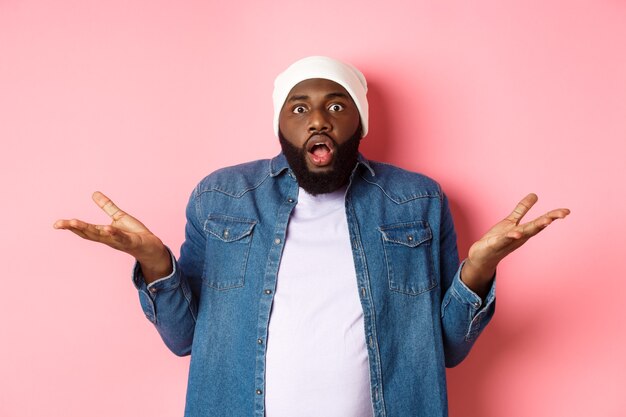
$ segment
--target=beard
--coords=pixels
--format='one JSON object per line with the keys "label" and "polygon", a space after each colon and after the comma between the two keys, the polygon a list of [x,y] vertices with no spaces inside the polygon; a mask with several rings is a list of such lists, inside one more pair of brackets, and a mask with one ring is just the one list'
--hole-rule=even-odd
{"label": "beard", "polygon": [[335,152],[333,160],[328,170],[324,172],[313,172],[309,170],[306,161],[306,151],[305,147],[299,148],[291,144],[283,135],[280,131],[278,135],[281,147],[290,167],[294,173],[299,186],[312,195],[316,195],[328,193],[335,191],[347,184],[357,161],[362,129],[360,125],[356,131],[347,141],[340,145],[332,139],[335,147]]}

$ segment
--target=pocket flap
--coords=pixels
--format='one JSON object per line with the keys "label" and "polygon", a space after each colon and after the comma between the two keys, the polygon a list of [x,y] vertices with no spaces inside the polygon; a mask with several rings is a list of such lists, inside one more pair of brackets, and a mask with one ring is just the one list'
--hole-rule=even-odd
{"label": "pocket flap", "polygon": [[204,230],[219,239],[225,242],[233,242],[241,239],[247,236],[251,235],[253,229],[256,223],[256,221],[248,219],[236,218],[228,216],[216,215],[211,215],[206,219],[204,226]]}
{"label": "pocket flap", "polygon": [[415,247],[423,243],[432,239],[432,232],[427,222],[423,221],[414,221],[416,222],[396,224],[378,227],[385,241],[403,245],[410,247]]}

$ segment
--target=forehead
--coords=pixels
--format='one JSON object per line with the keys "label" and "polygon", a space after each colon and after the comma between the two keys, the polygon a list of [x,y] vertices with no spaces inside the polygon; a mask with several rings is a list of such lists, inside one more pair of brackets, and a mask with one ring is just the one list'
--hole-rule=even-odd
{"label": "forehead", "polygon": [[295,85],[290,91],[287,97],[287,101],[296,96],[307,97],[320,96],[335,95],[337,94],[344,95],[351,99],[351,97],[344,87],[333,81],[327,79],[317,78],[313,78],[302,81]]}

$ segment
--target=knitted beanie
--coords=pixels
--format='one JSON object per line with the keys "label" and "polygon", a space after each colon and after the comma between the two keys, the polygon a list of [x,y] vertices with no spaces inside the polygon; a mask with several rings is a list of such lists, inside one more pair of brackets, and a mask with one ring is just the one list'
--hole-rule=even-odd
{"label": "knitted beanie", "polygon": [[361,121],[363,138],[368,133],[368,117],[367,84],[363,74],[353,66],[325,56],[310,56],[297,61],[276,77],[274,84],[273,98],[274,110],[274,130],[277,137],[279,129],[279,115],[289,93],[294,86],[305,80],[317,78],[326,79],[338,83],[349,93],[359,112]]}

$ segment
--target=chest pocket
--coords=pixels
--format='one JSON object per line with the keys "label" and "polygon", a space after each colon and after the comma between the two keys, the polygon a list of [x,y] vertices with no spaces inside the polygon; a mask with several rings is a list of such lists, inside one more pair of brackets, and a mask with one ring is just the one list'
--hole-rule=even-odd
{"label": "chest pocket", "polygon": [[210,287],[221,290],[243,287],[248,258],[252,240],[253,231],[256,221],[220,215],[210,215],[205,222],[204,229],[207,235],[206,251],[203,274],[203,282]]}
{"label": "chest pocket", "polygon": [[381,233],[388,275],[389,286],[391,290],[411,295],[416,295],[430,290],[436,287],[437,283],[433,273],[431,250],[432,232],[427,222],[423,221],[396,224],[378,227]]}

